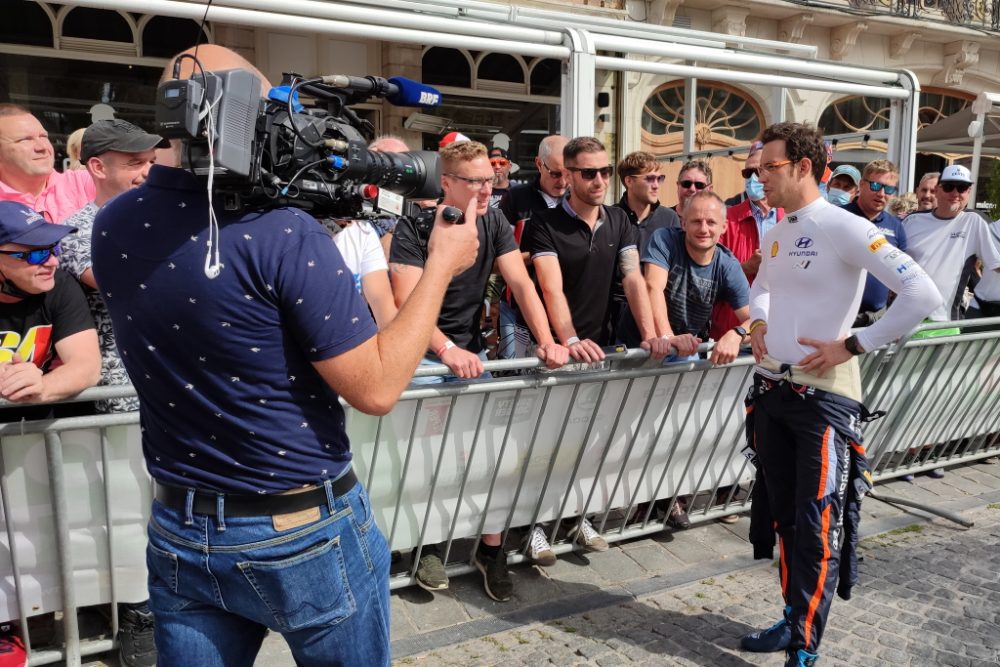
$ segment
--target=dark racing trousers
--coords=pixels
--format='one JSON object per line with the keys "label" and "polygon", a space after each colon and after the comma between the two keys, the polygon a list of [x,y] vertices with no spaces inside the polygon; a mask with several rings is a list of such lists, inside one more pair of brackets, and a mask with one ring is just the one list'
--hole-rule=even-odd
{"label": "dark racing trousers", "polygon": [[858,430],[861,404],[845,397],[786,382],[774,383],[765,380],[766,390],[757,396],[753,406],[753,435],[760,466],[766,481],[767,496],[779,541],[780,581],[785,604],[791,608],[791,649],[803,648],[815,653],[821,641],[832,599],[837,589],[843,535],[843,520],[851,463],[849,448],[860,442]]}

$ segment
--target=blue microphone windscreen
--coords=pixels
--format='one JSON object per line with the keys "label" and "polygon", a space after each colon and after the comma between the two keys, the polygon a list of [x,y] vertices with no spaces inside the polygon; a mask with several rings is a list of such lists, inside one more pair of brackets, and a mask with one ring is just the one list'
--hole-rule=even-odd
{"label": "blue microphone windscreen", "polygon": [[387,80],[398,87],[398,93],[387,96],[389,102],[398,106],[416,106],[435,107],[441,104],[441,94],[433,87],[402,77],[392,77]]}

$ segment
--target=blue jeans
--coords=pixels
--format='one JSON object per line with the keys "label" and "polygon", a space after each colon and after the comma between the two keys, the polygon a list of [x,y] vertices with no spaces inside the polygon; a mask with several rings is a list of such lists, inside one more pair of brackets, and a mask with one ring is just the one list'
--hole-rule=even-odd
{"label": "blue jeans", "polygon": [[517,317],[516,312],[512,306],[508,305],[505,301],[501,300],[499,304],[498,329],[497,357],[501,359],[509,359],[517,357],[515,342],[515,328]]}
{"label": "blue jeans", "polygon": [[[446,383],[462,381],[468,380],[450,374],[441,376],[424,376],[411,378],[411,385],[425,385]],[[441,365],[443,362],[435,358],[426,357],[418,363],[418,368],[428,366]],[[488,379],[492,377],[490,371],[484,371],[478,379]],[[487,352],[484,350],[478,353],[479,358],[483,361],[487,361]]]}
{"label": "blue jeans", "polygon": [[327,482],[328,502],[318,509],[319,519],[288,530],[275,530],[272,516],[225,517],[223,496],[218,516],[200,515],[170,508],[154,501],[148,531],[149,605],[155,617],[155,640],[160,666],[252,667],[267,629],[283,634],[298,666],[389,666],[389,553],[387,543],[375,523],[368,496],[361,483],[342,496],[334,497]]}

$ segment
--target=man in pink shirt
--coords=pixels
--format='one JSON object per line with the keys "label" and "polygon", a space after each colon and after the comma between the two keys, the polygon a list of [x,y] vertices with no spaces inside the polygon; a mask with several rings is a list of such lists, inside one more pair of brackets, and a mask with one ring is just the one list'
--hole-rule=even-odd
{"label": "man in pink shirt", "polygon": [[59,222],[95,198],[95,185],[87,171],[69,171],[61,173],[54,171],[54,151],[44,127],[28,110],[17,104],[0,104],[0,201],[13,201],[21,203],[41,213],[48,222]]}

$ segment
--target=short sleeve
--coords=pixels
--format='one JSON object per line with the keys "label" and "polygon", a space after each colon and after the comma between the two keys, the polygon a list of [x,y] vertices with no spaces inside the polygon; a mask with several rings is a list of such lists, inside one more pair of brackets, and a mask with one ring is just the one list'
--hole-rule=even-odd
{"label": "short sleeve", "polygon": [[738,262],[732,255],[724,254],[722,264],[723,271],[724,299],[734,311],[749,305],[749,283]]}
{"label": "short sleeve", "polygon": [[56,282],[47,305],[50,310],[49,315],[53,324],[53,345],[63,339],[85,330],[96,329],[95,321],[84,293],[79,283],[66,273],[62,271],[56,271]]}
{"label": "short sleeve", "polygon": [[974,224],[978,241],[978,247],[976,251],[976,255],[983,263],[985,270],[991,270],[1000,269],[1000,246],[995,241],[991,232],[988,224],[981,220],[976,220]]}
{"label": "short sleeve", "polygon": [[360,264],[360,275],[364,276],[370,273],[381,270],[387,270],[387,264],[384,251],[378,236],[373,227],[366,222],[361,221],[354,224],[359,226],[359,235],[362,240],[362,254]]}
{"label": "short sleeve", "polygon": [[406,217],[400,217],[393,235],[390,252],[390,262],[423,268],[426,260],[426,249],[420,242],[414,222]]}
{"label": "short sleeve", "polygon": [[641,258],[642,263],[650,263],[660,267],[668,271],[670,270],[671,250],[669,240],[669,233],[668,229],[658,229],[652,235],[645,252]]}
{"label": "short sleeve", "polygon": [[542,216],[535,216],[530,224],[525,227],[524,236],[521,243],[521,249],[529,253],[530,257],[549,255],[553,255],[558,256],[558,251],[548,221],[544,220]]}
{"label": "short sleeve", "polygon": [[905,230],[905,226],[901,220],[897,220],[896,227],[896,244],[897,248],[905,252],[908,250],[908,246],[907,235]]}
{"label": "short sleeve", "polygon": [[59,260],[59,265],[79,281],[84,273],[92,267],[91,250],[91,221],[83,222],[71,216],[65,223],[79,228],[77,233],[64,237],[60,244],[61,254]]}
{"label": "short sleeve", "polygon": [[514,237],[512,226],[507,220],[503,213],[497,210],[491,210],[488,214],[492,234],[491,235],[494,240],[494,248],[495,256],[500,257],[508,253],[518,250],[518,245]]}
{"label": "short sleeve", "polygon": [[[619,252],[623,251],[630,248],[638,249],[640,244],[640,234],[637,225],[631,223],[621,209],[617,209],[622,215],[618,218],[618,222],[621,226],[619,248]],[[605,211],[609,210],[606,206]]]}
{"label": "short sleeve", "polygon": [[321,230],[303,234],[301,240],[287,249],[281,259],[273,282],[283,319],[309,360],[317,361],[337,356],[356,347],[376,334],[377,330],[367,306],[355,287],[353,276],[330,236]]}

